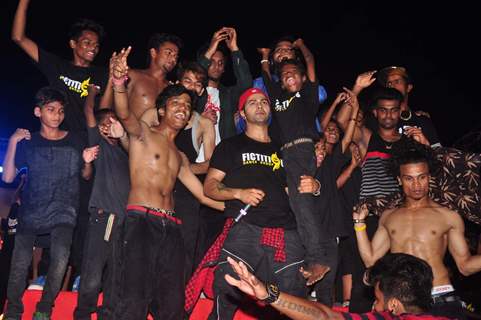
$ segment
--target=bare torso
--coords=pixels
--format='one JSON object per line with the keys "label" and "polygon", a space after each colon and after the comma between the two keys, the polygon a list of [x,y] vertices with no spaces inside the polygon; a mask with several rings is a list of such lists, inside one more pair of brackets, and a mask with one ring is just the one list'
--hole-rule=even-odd
{"label": "bare torso", "polygon": [[133,138],[130,140],[129,153],[131,188],[128,201],[129,204],[141,205],[154,208],[174,210],[173,190],[176,179],[180,169],[181,161],[181,157],[172,139],[170,141],[167,136],[159,131],[157,126],[150,127],[142,121],[143,133],[140,138]]}
{"label": "bare torso", "polygon": [[411,254],[424,260],[432,267],[434,276],[433,286],[445,285],[450,283],[448,271],[443,262],[448,243],[448,233],[451,228],[448,215],[456,214],[449,210],[431,201],[429,207],[425,207],[417,209],[398,208],[391,211],[387,211],[383,217],[381,222],[387,230],[391,241],[391,252]]}
{"label": "bare torso", "polygon": [[129,83],[128,88],[129,105],[131,110],[138,119],[140,119],[142,115],[147,109],[155,107],[155,103],[158,96],[165,88],[170,83],[165,79],[159,79],[148,73],[148,69],[144,70],[129,70],[129,76],[131,80]]}

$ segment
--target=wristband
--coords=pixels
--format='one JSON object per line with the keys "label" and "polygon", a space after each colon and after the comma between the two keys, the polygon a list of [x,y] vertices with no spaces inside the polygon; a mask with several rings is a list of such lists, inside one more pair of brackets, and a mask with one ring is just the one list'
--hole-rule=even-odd
{"label": "wristband", "polygon": [[366,230],[367,226],[366,228],[366,224],[361,225],[363,226],[354,226],[354,230],[357,232],[363,231]]}
{"label": "wristband", "polygon": [[125,84],[125,83],[128,79],[128,76],[125,76],[119,79],[117,79],[113,77],[111,78],[113,85],[118,86]]}
{"label": "wristband", "polygon": [[266,284],[266,288],[268,295],[267,297],[261,300],[263,303],[270,304],[275,302],[278,300],[280,293],[279,287],[275,284]]}
{"label": "wristband", "polygon": [[314,192],[311,194],[314,196],[319,196],[320,194],[321,186],[321,182],[320,184],[319,180],[315,179],[315,181],[319,184],[319,188]]}
{"label": "wristband", "polygon": [[365,219],[353,219],[353,223],[365,223]]}
{"label": "wristband", "polygon": [[263,63],[269,63],[269,60],[267,59],[263,59],[259,62],[262,64]]}

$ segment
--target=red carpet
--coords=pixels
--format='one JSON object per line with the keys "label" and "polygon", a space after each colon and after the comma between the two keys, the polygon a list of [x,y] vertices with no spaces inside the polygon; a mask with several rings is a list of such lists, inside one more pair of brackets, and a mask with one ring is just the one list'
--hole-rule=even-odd
{"label": "red carpet", "polygon": [[[60,293],[56,300],[54,309],[52,315],[52,320],[73,320],[73,312],[77,303],[77,293],[66,291]],[[25,310],[22,320],[31,320],[35,307],[41,296],[42,291],[36,290],[27,290],[24,295],[23,299]],[[201,299],[194,308],[193,312],[190,318],[192,320],[206,320],[209,313],[212,307],[212,301],[207,299]],[[255,318],[246,315],[239,311],[236,315],[235,320],[255,320]],[[96,320],[97,318],[95,314],[92,319]],[[101,296],[98,301],[101,302]],[[152,319],[149,315],[148,319]]]}
{"label": "red carpet", "polygon": [[[73,320],[73,314],[77,301],[77,293],[66,291],[60,293],[56,300],[52,316],[52,320]],[[23,320],[31,320],[35,307],[41,296],[42,291],[34,290],[27,290],[24,295],[23,300],[25,307],[25,311],[23,316]],[[189,320],[206,320],[209,313],[212,308],[212,301],[207,299],[200,299],[196,306],[195,306],[192,314]],[[240,310],[235,316],[234,320],[256,320],[251,316],[247,315]],[[95,314],[92,319],[96,320],[97,318]],[[148,319],[153,320],[149,315]],[[98,301],[101,302],[101,296]]]}

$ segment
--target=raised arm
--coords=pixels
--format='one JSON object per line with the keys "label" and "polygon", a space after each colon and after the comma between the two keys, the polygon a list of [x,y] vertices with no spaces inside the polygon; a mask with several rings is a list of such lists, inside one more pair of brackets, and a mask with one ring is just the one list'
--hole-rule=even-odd
{"label": "raised arm", "polygon": [[465,229],[463,220],[457,213],[449,211],[445,213],[446,216],[451,225],[451,229],[448,233],[448,247],[449,251],[453,257],[459,270],[465,277],[481,271],[481,255],[471,255],[465,238],[464,231]]}
{"label": "raised arm", "polygon": [[96,126],[97,124],[94,114],[94,108],[95,98],[99,92],[99,87],[91,83],[88,87],[88,95],[85,100],[84,107],[84,113],[86,120],[87,126],[92,128]]}
{"label": "raised arm", "polygon": [[36,43],[25,35],[26,19],[29,2],[29,0],[20,0],[18,4],[13,23],[11,36],[13,41],[23,49],[35,62],[39,61],[38,47]]}
{"label": "raised arm", "polygon": [[348,95],[344,92],[339,92],[335,99],[326,111],[322,116],[320,125],[321,125],[322,130],[325,131],[327,126],[333,115],[336,108],[339,104],[341,101],[345,101],[348,97]]}
{"label": "raised arm", "polygon": [[204,193],[208,196],[214,199],[219,200],[232,200],[236,199],[241,201],[245,204],[249,204],[253,206],[257,206],[264,197],[265,195],[263,191],[258,189],[252,188],[245,189],[235,188],[229,188],[225,186],[222,182],[226,174],[222,171],[214,168],[209,168],[206,178],[204,182]]}
{"label": "raised arm", "polygon": [[[248,62],[247,62],[239,48],[237,42],[237,31],[233,28],[226,28],[227,30],[228,37],[225,41],[227,46],[231,52],[233,71],[236,80],[236,84],[232,88],[235,92],[236,96],[240,96],[243,92],[252,86],[253,81]],[[234,111],[236,111],[236,107]]]}
{"label": "raised arm", "polygon": [[261,57],[261,62],[260,60],[261,66],[261,70],[266,73],[266,75],[270,78],[271,78],[270,67],[269,56],[270,52],[270,48],[257,48],[257,51],[260,53]]}
{"label": "raised arm", "polygon": [[139,137],[141,134],[141,126],[139,121],[129,108],[127,90],[125,83],[127,79],[128,70],[129,68],[127,64],[127,58],[131,50],[131,46],[126,49],[122,49],[118,55],[114,52],[110,61],[110,77],[112,80],[114,96],[114,101],[115,111],[124,128],[130,136]]}
{"label": "raised arm", "polygon": [[357,97],[353,92],[346,88],[343,89],[349,94],[346,102],[351,108],[351,113],[350,118],[341,143],[342,152],[345,153],[345,152],[349,146],[353,139],[359,110],[359,103]]}
{"label": "raised arm", "polygon": [[18,128],[10,138],[9,141],[6,154],[4,159],[3,166],[2,180],[7,183],[13,182],[17,173],[17,169],[15,163],[15,158],[17,147],[17,145],[22,139],[31,140],[31,135],[29,131],[30,130]]}
{"label": "raised arm", "polygon": [[356,236],[359,250],[362,259],[366,267],[372,266],[377,260],[385,255],[390,250],[390,240],[388,232],[384,225],[384,219],[387,214],[386,211],[383,215],[371,243],[368,237],[366,229],[366,224],[365,220],[368,214],[368,210],[365,204],[353,212],[354,226]]}
{"label": "raised arm", "polygon": [[224,202],[216,201],[208,197],[204,194],[203,187],[201,183],[191,170],[189,165],[189,161],[185,155],[181,152],[182,162],[178,176],[179,179],[196,198],[203,204],[210,207],[220,211],[224,211],[225,207]]}
{"label": "raised arm", "polygon": [[311,52],[307,47],[302,39],[296,39],[298,40],[294,41],[293,46],[299,49],[303,55],[306,63],[306,73],[309,80],[309,81],[313,82],[317,81],[316,80],[315,61],[314,56]]}

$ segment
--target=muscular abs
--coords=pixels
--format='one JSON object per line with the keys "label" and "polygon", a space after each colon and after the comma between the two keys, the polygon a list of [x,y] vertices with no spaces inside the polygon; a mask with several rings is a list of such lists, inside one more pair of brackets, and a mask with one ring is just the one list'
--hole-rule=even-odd
{"label": "muscular abs", "polygon": [[128,203],[133,204],[156,208],[167,209],[173,209],[174,205],[172,193],[177,176],[180,169],[181,159],[177,149],[173,143],[168,141],[166,137],[152,129],[139,140],[131,139],[129,157],[130,165],[131,189]]}
{"label": "muscular abs", "polygon": [[447,247],[447,236],[450,226],[444,222],[442,218],[443,214],[439,208],[424,208],[416,210],[408,210],[405,208],[399,208],[391,213],[384,223],[389,235],[391,243],[391,252],[396,253],[405,253],[413,255],[422,259],[429,263],[433,270],[434,276],[433,286],[449,284],[450,283],[447,269],[444,265],[443,260]]}

